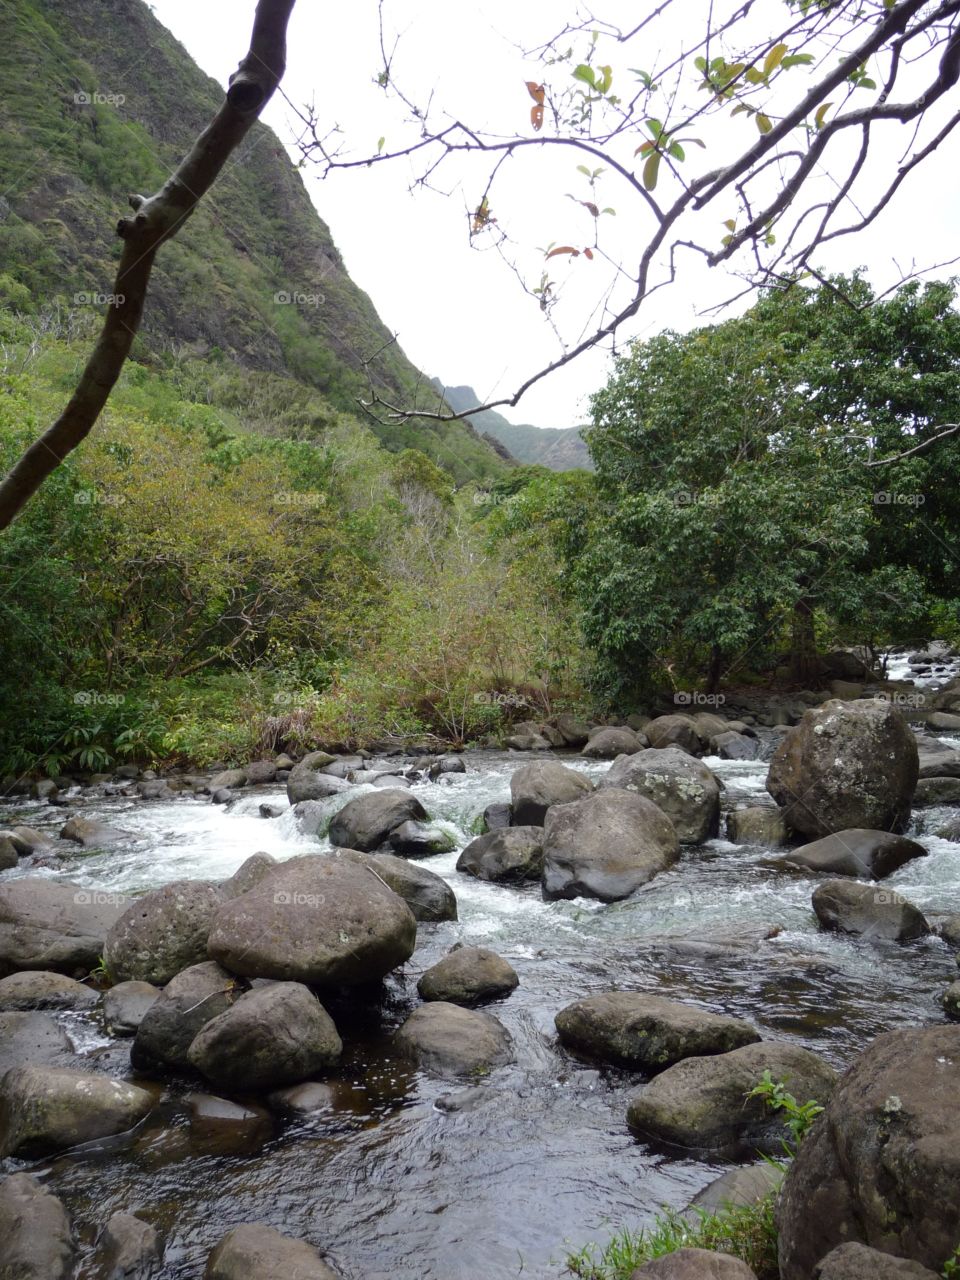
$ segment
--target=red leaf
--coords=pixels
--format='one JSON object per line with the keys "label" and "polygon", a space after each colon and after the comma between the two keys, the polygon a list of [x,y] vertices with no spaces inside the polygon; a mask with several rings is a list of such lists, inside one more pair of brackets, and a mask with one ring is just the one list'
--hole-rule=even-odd
{"label": "red leaf", "polygon": [[579,256],[580,251],[572,246],[561,246],[551,250],[546,254],[546,258],[548,259],[558,255],[566,254],[574,257]]}
{"label": "red leaf", "polygon": [[544,115],[544,107],[541,105],[535,105],[531,110],[530,117],[532,126],[535,131],[539,131],[542,128]]}
{"label": "red leaf", "polygon": [[545,99],[545,89],[543,84],[538,84],[532,81],[527,81],[526,86],[531,97],[538,106],[543,106]]}

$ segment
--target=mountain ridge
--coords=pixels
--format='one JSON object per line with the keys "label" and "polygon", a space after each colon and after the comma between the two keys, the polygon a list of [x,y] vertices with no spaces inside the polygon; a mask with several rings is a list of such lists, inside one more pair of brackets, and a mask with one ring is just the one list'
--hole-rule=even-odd
{"label": "mountain ridge", "polygon": [[[579,469],[593,470],[593,465],[580,427],[543,428],[527,424],[513,424],[495,410],[480,410],[466,418],[475,429],[507,450],[510,457],[519,463],[541,465],[556,471]],[[432,386],[456,412],[461,412],[482,401],[474,389],[468,385],[448,386],[441,379],[433,378]]]}

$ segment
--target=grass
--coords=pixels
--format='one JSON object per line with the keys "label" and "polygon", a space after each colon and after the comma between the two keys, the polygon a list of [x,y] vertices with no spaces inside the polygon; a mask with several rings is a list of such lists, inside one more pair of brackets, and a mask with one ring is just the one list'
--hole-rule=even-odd
{"label": "grass", "polygon": [[628,1280],[634,1270],[649,1261],[682,1248],[696,1248],[729,1254],[740,1258],[752,1268],[759,1280],[778,1280],[777,1235],[774,1219],[775,1191],[752,1205],[727,1207],[712,1213],[695,1209],[683,1213],[668,1209],[657,1216],[652,1226],[635,1231],[623,1228],[604,1246],[592,1244],[566,1258],[567,1270],[581,1280]]}

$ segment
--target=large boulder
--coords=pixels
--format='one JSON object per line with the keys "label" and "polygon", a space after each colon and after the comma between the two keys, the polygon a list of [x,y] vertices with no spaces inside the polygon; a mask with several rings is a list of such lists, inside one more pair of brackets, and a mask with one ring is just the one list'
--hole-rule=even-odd
{"label": "large boulder", "polygon": [[919,808],[947,806],[960,806],[960,777],[942,776],[930,776],[919,780],[914,796],[914,804]]}
{"label": "large boulder", "polygon": [[[658,717],[648,722],[643,729],[651,747],[659,749],[675,747],[693,755],[700,755],[703,751],[705,737],[692,717],[682,714],[671,714]],[[706,732],[706,737],[710,737],[710,732]]]}
{"label": "large boulder", "polygon": [[306,1242],[287,1237],[263,1223],[242,1224],[229,1232],[210,1253],[204,1274],[204,1280],[338,1280],[336,1273],[325,1263],[316,1250]]}
{"label": "large boulder", "polygon": [[162,986],[186,967],[203,961],[207,954],[206,945],[212,919],[224,901],[224,894],[218,882],[202,880],[178,880],[153,890],[131,903],[109,931],[104,948],[104,962],[113,982],[140,981]]}
{"label": "large boulder", "polygon": [[582,754],[588,758],[612,760],[622,754],[632,754],[641,750],[648,744],[645,737],[626,727],[604,727],[592,733],[587,744],[583,747]]}
{"label": "large boulder", "polygon": [[683,1247],[653,1259],[631,1273],[630,1280],[756,1280],[756,1275],[746,1263],[733,1255],[691,1247]]}
{"label": "large boulder", "polygon": [[812,896],[812,906],[823,930],[845,933],[878,940],[911,941],[930,934],[930,926],[921,912],[897,892],[854,881],[833,879],[818,885]]}
{"label": "large boulder", "polygon": [[790,851],[780,859],[781,865],[837,875],[878,879],[888,876],[913,859],[926,856],[927,850],[917,842],[891,832],[862,829],[849,829],[834,833]]}
{"label": "large boulder", "polygon": [[400,1055],[411,1059],[431,1075],[464,1075],[502,1065],[513,1060],[512,1042],[507,1031],[497,1019],[485,1012],[464,1008],[453,1003],[437,1001],[425,1004],[415,1010],[394,1035],[394,1047]]}
{"label": "large boulder", "polygon": [[513,821],[519,826],[542,826],[545,814],[552,805],[571,802],[593,791],[594,785],[584,774],[552,760],[534,761],[513,773],[511,780],[511,794]]}
{"label": "large boulder", "polygon": [[343,1046],[333,1021],[308,988],[299,983],[277,982],[253,990],[240,997],[231,1007],[202,1026],[187,1052],[190,1063],[214,1084],[233,1091],[259,1090],[299,1082],[337,1062]]}
{"label": "large boulder", "polygon": [[98,821],[76,816],[67,821],[60,831],[60,838],[81,844],[85,848],[105,848],[133,838],[132,833]]}
{"label": "large boulder", "polygon": [[547,900],[591,897],[606,901],[615,901],[626,897],[676,861],[679,855],[679,841],[670,819],[658,807],[641,794],[608,787],[572,803],[552,807],[545,816],[544,837],[543,895]]}
{"label": "large boulder", "polygon": [[599,784],[601,788],[611,787],[635,792],[646,797],[670,818],[681,844],[698,844],[717,834],[719,826],[720,798],[720,785],[716,777],[706,765],[680,748],[672,746],[661,749],[652,748],[632,755],[619,757]]}
{"label": "large boulder", "polygon": [[214,962],[208,961],[184,970],[168,983],[158,998],[145,1013],[137,1029],[130,1059],[137,1070],[152,1070],[158,1067],[184,1068],[189,1065],[188,1050],[195,1037],[206,1023],[232,1006],[246,990],[246,984]]}
{"label": "large boulder", "polygon": [[149,1092],[134,1085],[99,1074],[52,1066],[30,1065],[7,1071],[0,1082],[0,1157],[18,1154],[27,1156],[63,1150],[87,1141],[115,1135],[130,1129],[146,1116],[153,1106],[153,1097]]}
{"label": "large boulder", "polygon": [[214,918],[208,940],[208,954],[229,970],[240,975],[294,981],[324,987],[376,982],[411,956],[416,943],[416,921],[405,901],[370,868],[334,855],[306,855],[287,861],[251,891],[223,904]]}
{"label": "large boulder", "polygon": [[912,1260],[896,1257],[852,1241],[837,1246],[818,1263],[813,1274],[813,1280],[940,1280],[941,1273],[937,1273]]}
{"label": "large boulder", "polygon": [[124,895],[94,891],[75,884],[38,877],[25,877],[0,884],[0,975],[21,970],[52,970],[76,977],[84,976],[96,967],[103,952],[107,933],[130,901]]}
{"label": "large boulder", "polygon": [[0,1076],[10,1069],[28,1064],[47,1064],[68,1065],[73,1059],[73,1050],[69,1038],[61,1025],[46,1013],[27,1011],[0,1012]]}
{"label": "large boulder", "polygon": [[753,1026],[740,1020],[715,1014],[700,1007],[641,992],[609,992],[574,1002],[556,1014],[555,1021],[560,1040],[569,1049],[632,1069],[654,1074],[687,1057],[724,1053],[761,1040]]}
{"label": "large boulder", "polygon": [[838,1245],[852,1241],[915,1261],[938,1274],[960,1239],[960,1091],[956,1080],[960,1058],[960,1026],[908,1027],[879,1035],[847,1070],[824,1114],[817,1121],[788,1169],[777,1213],[782,1280],[809,1280],[821,1258]]}
{"label": "large boulder", "polygon": [[0,979],[0,1012],[31,1010],[54,1010],[59,1011],[88,1009],[97,1004],[100,998],[98,992],[69,977],[49,971],[20,971]]}
{"label": "large boulder", "polygon": [[853,828],[899,831],[905,827],[917,781],[919,764],[916,738],[899,711],[890,703],[875,698],[853,702],[829,701],[805,712],[799,724],[786,734],[774,753],[768,773],[767,789],[784,811],[785,820],[793,830],[814,838]]}
{"label": "large boulder", "polygon": [[425,1001],[445,1001],[456,1004],[469,1005],[495,997],[507,995],[517,987],[519,982],[517,974],[507,961],[489,949],[477,947],[457,947],[423,974],[416,985],[419,993]]}
{"label": "large boulder", "polygon": [[471,841],[460,854],[456,869],[483,881],[500,882],[522,882],[539,879],[543,869],[543,828],[539,826],[518,826],[494,830]]}
{"label": "large boulder", "polygon": [[388,788],[365,793],[349,801],[334,817],[330,824],[329,839],[334,846],[371,852],[386,842],[393,831],[408,821],[425,819],[429,816],[420,801],[408,792],[400,789]]}
{"label": "large boulder", "polygon": [[26,1173],[16,1173],[5,1178],[0,1184],[0,1276],[7,1280],[65,1280],[72,1275],[75,1253],[69,1217],[61,1201],[32,1176]]}
{"label": "large boulder", "polygon": [[768,1069],[775,1080],[782,1080],[800,1104],[814,1100],[824,1104],[833,1092],[836,1080],[835,1071],[814,1053],[787,1042],[759,1042],[719,1055],[683,1059],[658,1075],[631,1098],[628,1107],[628,1126],[638,1137],[655,1139],[675,1147],[701,1151],[716,1151],[733,1155],[755,1153],[782,1154],[782,1142],[790,1137],[781,1114],[771,1110],[761,1097],[747,1098]]}
{"label": "large boulder", "polygon": [[265,852],[258,852],[249,856],[231,876],[219,884],[225,898],[237,897],[255,887],[279,865],[276,858]]}

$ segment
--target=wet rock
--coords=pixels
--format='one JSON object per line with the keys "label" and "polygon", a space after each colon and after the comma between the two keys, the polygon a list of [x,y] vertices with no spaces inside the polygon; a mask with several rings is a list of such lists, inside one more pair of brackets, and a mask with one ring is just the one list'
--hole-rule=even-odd
{"label": "wet rock", "polygon": [[526,733],[522,734],[513,734],[506,737],[503,745],[508,749],[518,751],[537,751],[550,749],[551,743],[542,735],[538,733]]}
{"label": "wet rock", "polygon": [[585,896],[611,902],[626,897],[661,871],[672,865],[679,857],[679,844],[671,820],[645,796],[614,788],[606,788],[573,803],[555,806],[547,812],[544,829],[543,896],[548,900]]}
{"label": "wet rock", "polygon": [[733,731],[727,730],[710,738],[709,744],[711,752],[722,759],[733,760],[753,760],[758,758],[760,753],[760,744],[756,739]]}
{"label": "wet rock", "polygon": [[556,728],[561,735],[566,745],[572,748],[578,748],[584,746],[588,741],[590,729],[585,721],[574,715],[566,713],[562,713],[556,717]]}
{"label": "wet rock", "polygon": [[949,985],[941,997],[941,1004],[948,1018],[956,1022],[960,1022],[960,980]]}
{"label": "wet rock", "polygon": [[279,817],[284,811],[284,807],[278,804],[263,802],[258,807],[259,815],[266,819],[271,819]]}
{"label": "wet rock", "polygon": [[491,1069],[514,1060],[509,1032],[491,1014],[436,1000],[415,1010],[394,1036],[393,1045],[401,1055],[412,1059],[426,1072],[437,1075],[462,1075]]}
{"label": "wet rock", "polygon": [[[713,1213],[724,1208],[749,1206],[778,1190],[784,1177],[784,1170],[774,1163],[765,1161],[759,1164],[732,1168],[715,1179],[699,1192],[691,1202],[690,1209]],[[698,1222],[698,1217],[694,1212],[691,1221]]]}
{"label": "wet rock", "polygon": [[648,722],[644,731],[651,747],[661,749],[676,747],[691,755],[699,756],[703,752],[704,740],[695,722],[691,717],[681,714],[673,714],[658,717]]}
{"label": "wet rock", "polygon": [[337,1104],[337,1091],[332,1084],[311,1081],[277,1090],[270,1094],[268,1100],[271,1107],[278,1111],[295,1115],[310,1115],[335,1109]]}
{"label": "wet rock", "polygon": [[135,1035],[143,1019],[150,1008],[160,996],[161,992],[157,987],[149,983],[137,981],[130,981],[120,983],[108,990],[103,997],[103,1010],[104,1022],[110,1034],[117,1036],[131,1036]]}
{"label": "wet rock", "polygon": [[154,1280],[159,1277],[162,1252],[160,1240],[155,1228],[140,1218],[126,1212],[119,1212],[112,1215],[105,1225],[92,1258],[80,1271],[78,1280]]}
{"label": "wet rock", "polygon": [[960,949],[960,913],[955,913],[936,919],[936,932],[950,946]]}
{"label": "wet rock", "polygon": [[190,1109],[190,1123],[192,1132],[201,1138],[217,1140],[224,1148],[233,1145],[247,1147],[261,1144],[271,1136],[273,1127],[269,1112],[257,1105],[243,1105],[206,1093],[192,1092],[184,1099]]}
{"label": "wet rock", "polygon": [[104,948],[104,961],[112,979],[118,981],[136,980],[162,986],[184,969],[207,958],[207,938],[213,917],[224,901],[224,895],[217,882],[204,880],[178,880],[151,891],[131,903],[109,931]]}
{"label": "wet rock", "polygon": [[681,844],[698,844],[717,834],[719,823],[720,786],[716,777],[706,765],[677,746],[661,749],[651,749],[617,759],[599,783],[600,789],[615,788],[643,795],[669,817]]}
{"label": "wet rock", "polygon": [[0,1080],[0,1157],[18,1154],[26,1156],[64,1150],[84,1142],[127,1132],[152,1109],[153,1097],[147,1091],[131,1084],[102,1075],[62,1067],[30,1065],[9,1070]]}
{"label": "wet rock", "polygon": [[767,779],[767,789],[783,810],[789,828],[815,838],[851,828],[902,831],[908,818],[919,769],[916,739],[900,712],[887,701],[871,699],[848,703],[832,700],[805,712],[799,724],[785,736],[773,755]]}
{"label": "wet rock", "polygon": [[812,897],[812,906],[822,928],[877,940],[910,941],[929,934],[930,928],[923,914],[912,904],[896,892],[857,882],[845,880],[830,880],[818,886]]}
{"label": "wet rock", "polygon": [[775,1080],[786,1080],[790,1091],[800,1103],[815,1100],[824,1104],[834,1091],[836,1072],[814,1053],[787,1042],[760,1042],[718,1055],[684,1059],[661,1073],[631,1098],[628,1108],[628,1126],[637,1137],[655,1139],[684,1149],[736,1153],[763,1152],[774,1155],[782,1154],[782,1141],[790,1138],[781,1116],[771,1110],[761,1098],[746,1098],[768,1069]]}
{"label": "wet rock", "polygon": [[335,846],[369,852],[373,851],[386,842],[392,833],[407,821],[428,819],[426,811],[417,798],[404,790],[385,789],[366,793],[348,802],[333,818],[329,831],[330,841]]}
{"label": "wet rock", "polygon": [[85,848],[93,848],[108,847],[133,838],[132,833],[101,822],[77,816],[67,821],[60,831],[60,838],[81,844]]}
{"label": "wet rock", "polygon": [[960,777],[960,751],[949,749],[938,743],[925,743],[919,747],[919,779],[938,777]]}
{"label": "wet rock", "polygon": [[376,774],[371,780],[371,784],[375,787],[386,789],[409,789],[412,785],[411,781],[402,775],[384,774]]}
{"label": "wet rock", "polygon": [[512,819],[517,826],[542,826],[545,814],[552,805],[574,801],[593,791],[594,785],[584,774],[552,760],[531,762],[514,772],[511,779]]}
{"label": "wet rock", "polygon": [[20,971],[0,980],[0,1012],[24,1010],[75,1010],[88,1009],[99,1003],[99,993],[77,981],[60,974],[43,971]]}
{"label": "wet rock", "polygon": [[223,904],[214,918],[207,944],[210,956],[232,972],[247,976],[299,981],[320,987],[374,983],[411,956],[416,943],[416,921],[406,902],[366,867],[335,855],[307,855],[287,861],[251,891]]}
{"label": "wet rock", "polygon": [[63,1028],[52,1018],[41,1012],[0,1012],[0,1075],[13,1068],[34,1063],[65,1065],[73,1060],[74,1055],[71,1043]]}
{"label": "wet rock", "polygon": [[53,848],[53,842],[44,834],[27,825],[18,825],[3,832],[4,836],[9,839],[20,856],[29,856],[39,850]]}
{"label": "wet rock", "polygon": [[435,856],[451,852],[456,846],[456,842],[450,834],[439,827],[413,820],[404,822],[389,834],[389,847],[398,856],[412,858]]}
{"label": "wet rock", "polygon": [[219,884],[225,898],[237,897],[257,886],[281,864],[270,853],[258,852],[247,858],[233,875]]}
{"label": "wet rock", "polygon": [[0,1181],[0,1275],[7,1280],[67,1280],[72,1273],[75,1254],[69,1217],[61,1201],[44,1187],[35,1177],[25,1173],[16,1173]]}
{"label": "wet rock", "polygon": [[818,1263],[813,1273],[814,1280],[940,1280],[939,1274],[928,1269],[916,1262],[884,1253],[855,1242],[848,1242],[835,1248]]}
{"label": "wet rock", "polygon": [[718,1015],[696,1006],[640,992],[611,992],[589,997],[569,1005],[557,1014],[555,1021],[560,1040],[568,1049],[636,1070],[654,1074],[685,1058],[724,1053],[761,1040],[757,1031],[745,1021]]}
{"label": "wet rock", "polygon": [[960,805],[960,777],[941,777],[933,776],[918,780],[913,802],[916,807],[953,806]]}
{"label": "wet rock", "polygon": [[458,919],[456,894],[441,876],[405,859],[386,854],[364,855],[357,852],[358,859],[366,859],[375,872],[382,878],[390,889],[405,901],[417,922],[435,922]]}
{"label": "wet rock", "polygon": [[489,832],[509,827],[513,821],[512,806],[508,803],[494,803],[485,808],[482,815],[485,832]]}
{"label": "wet rock", "polygon": [[209,783],[209,789],[215,796],[218,790],[231,790],[243,788],[247,783],[247,775],[244,769],[240,768],[222,770],[212,777]]}
{"label": "wet rock", "polygon": [[518,976],[508,962],[491,950],[479,947],[458,947],[425,972],[418,981],[417,990],[425,1001],[445,1001],[460,1005],[469,1005],[485,1000],[507,995],[519,985]]}
{"label": "wet rock", "polygon": [[917,842],[889,832],[860,829],[847,829],[830,835],[791,851],[778,861],[783,865],[839,875],[878,879],[888,876],[910,861],[927,855],[927,850]]}
{"label": "wet rock", "polygon": [[11,869],[17,866],[19,862],[19,856],[15,847],[12,841],[4,835],[0,835],[0,871]]}
{"label": "wet rock", "polygon": [[304,1241],[292,1239],[261,1223],[237,1226],[225,1236],[210,1254],[204,1274],[204,1280],[295,1280],[338,1280],[336,1273],[324,1262],[317,1251]]}
{"label": "wet rock", "polygon": [[431,764],[428,770],[428,774],[431,778],[435,779],[443,775],[466,773],[466,765],[462,756],[456,753],[447,753]]}
{"label": "wet rock", "polygon": [[746,1263],[730,1254],[714,1252],[692,1247],[684,1247],[663,1255],[649,1262],[632,1272],[630,1280],[756,1280],[756,1275]]}
{"label": "wet rock", "polygon": [[230,789],[221,787],[213,791],[211,797],[212,803],[219,805],[228,805],[234,798],[234,792]]}
{"label": "wet rock", "polygon": [[349,789],[349,783],[344,779],[311,766],[309,762],[313,757],[308,756],[291,771],[286,783],[287,796],[292,806],[302,802],[321,800]]}
{"label": "wet rock", "polygon": [[848,1069],[824,1114],[819,1117],[788,1169],[777,1211],[780,1267],[783,1280],[807,1280],[819,1262],[838,1245],[855,1242],[914,1261],[937,1273],[956,1247],[960,1229],[960,1111],[957,1104],[957,1064],[960,1060],[960,1026],[908,1027],[878,1036]]}
{"label": "wet rock", "polygon": [[191,1064],[213,1083],[230,1090],[253,1091],[297,1082],[336,1063],[342,1051],[342,1043],[331,1018],[308,988],[299,983],[277,982],[244,994],[225,1012],[205,1024],[192,1042],[187,1055]]}
{"label": "wet rock", "polygon": [[592,733],[589,740],[582,750],[582,754],[588,758],[612,760],[623,754],[633,754],[643,749],[647,744],[646,739],[629,728],[609,728],[600,729]]}
{"label": "wet rock", "polygon": [[38,877],[25,877],[0,884],[0,975],[21,970],[52,970],[72,976],[84,976],[96,967],[103,952],[107,932],[124,910],[129,900],[125,895],[92,891],[75,884]]}
{"label": "wet rock", "polygon": [[274,761],[264,760],[258,760],[248,764],[245,769],[247,786],[263,785],[271,783],[276,779],[277,767]]}
{"label": "wet rock", "polygon": [[214,962],[208,961],[187,968],[168,983],[155,1003],[150,1006],[139,1025],[131,1052],[131,1061],[137,1070],[150,1070],[160,1067],[182,1068],[189,1065],[188,1052],[191,1043],[205,1024],[231,1007],[246,990],[246,984]]}
{"label": "wet rock", "polygon": [[481,880],[493,882],[516,883],[539,879],[543,868],[543,828],[539,826],[517,826],[493,831],[473,839],[462,852],[457,862],[457,870]]}
{"label": "wet rock", "polygon": [[758,845],[777,847],[787,843],[788,837],[786,825],[782,813],[779,809],[761,806],[752,806],[743,809],[733,810],[727,814],[726,825],[727,838],[732,842],[738,844]]}

